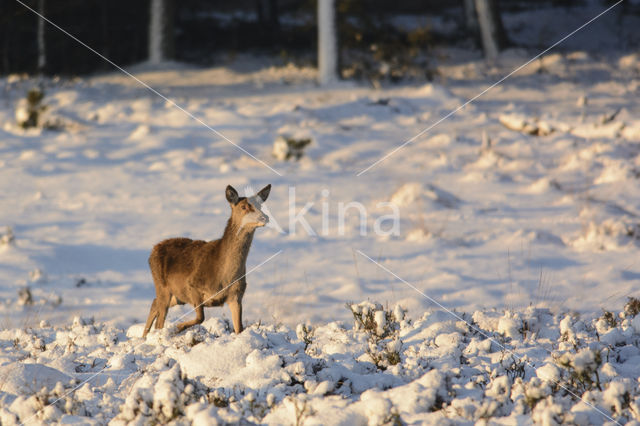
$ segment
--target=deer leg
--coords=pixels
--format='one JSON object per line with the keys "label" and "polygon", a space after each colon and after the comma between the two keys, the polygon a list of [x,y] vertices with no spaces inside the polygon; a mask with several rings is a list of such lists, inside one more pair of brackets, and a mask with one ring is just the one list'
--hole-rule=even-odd
{"label": "deer leg", "polygon": [[151,326],[152,326],[153,322],[158,316],[156,301],[158,299],[154,299],[151,306],[150,311],[144,330],[142,337],[145,338],[150,330]]}
{"label": "deer leg", "polygon": [[196,318],[190,321],[188,321],[178,324],[177,327],[178,332],[180,332],[192,326],[197,324],[201,324],[204,320],[204,308],[202,304],[200,304],[195,308],[196,314]]}
{"label": "deer leg", "polygon": [[243,331],[242,318],[242,308],[241,301],[233,300],[228,302],[231,311],[235,334],[239,334]]}
{"label": "deer leg", "polygon": [[158,313],[158,317],[156,321],[155,329],[161,329],[163,328],[169,306],[170,299],[170,295],[163,295],[162,297],[158,296],[156,299],[156,308]]}

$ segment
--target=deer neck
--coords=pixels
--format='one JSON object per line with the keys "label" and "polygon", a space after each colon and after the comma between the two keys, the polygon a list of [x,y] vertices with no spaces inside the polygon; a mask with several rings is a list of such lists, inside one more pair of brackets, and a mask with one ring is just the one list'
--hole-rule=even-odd
{"label": "deer neck", "polygon": [[245,265],[253,238],[255,228],[242,227],[232,221],[232,219],[229,219],[224,232],[221,242],[221,248],[228,266],[235,269],[234,267],[243,267]]}

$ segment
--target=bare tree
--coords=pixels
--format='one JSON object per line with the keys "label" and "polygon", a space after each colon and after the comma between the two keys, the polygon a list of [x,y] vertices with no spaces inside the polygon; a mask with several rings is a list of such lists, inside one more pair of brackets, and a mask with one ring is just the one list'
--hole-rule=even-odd
{"label": "bare tree", "polygon": [[483,49],[487,59],[495,59],[501,50],[506,46],[507,42],[506,34],[503,25],[496,0],[475,0],[475,6]]}
{"label": "bare tree", "polygon": [[338,80],[337,43],[337,35],[335,13],[335,5],[334,0],[318,0],[318,78],[320,84],[328,84]]}
{"label": "bare tree", "polygon": [[174,58],[174,7],[173,0],[150,0],[150,7],[149,36],[149,62],[154,63],[159,63]]}

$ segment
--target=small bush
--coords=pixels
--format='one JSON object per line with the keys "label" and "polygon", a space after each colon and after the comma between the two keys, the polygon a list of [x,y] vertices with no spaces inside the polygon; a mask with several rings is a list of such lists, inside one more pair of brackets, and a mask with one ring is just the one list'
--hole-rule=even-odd
{"label": "small bush", "polygon": [[610,328],[615,328],[617,325],[617,320],[615,316],[612,312],[608,311],[603,311],[603,315],[600,318],[604,320]]}
{"label": "small bush", "polygon": [[362,330],[369,334],[370,338],[376,341],[391,337],[399,331],[400,327],[400,323],[404,318],[406,311],[399,306],[396,306],[393,311],[383,308],[380,303],[363,302],[359,304],[346,304],[351,311],[355,321],[355,330]]}
{"label": "small bush", "polygon": [[229,406],[229,400],[225,394],[220,389],[216,389],[211,392],[207,395],[208,402],[214,405],[219,408],[224,408]]}
{"label": "small bush", "polygon": [[640,299],[633,297],[628,297],[628,301],[627,302],[624,306],[624,311],[627,317],[634,317],[640,313]]}
{"label": "small bush", "polygon": [[309,346],[312,342],[314,330],[310,325],[304,324],[299,324],[296,328],[296,334],[299,339],[304,342],[305,346],[305,352]]}
{"label": "small bush", "polygon": [[526,362],[524,359],[517,357],[512,353],[510,359],[502,359],[501,364],[505,370],[508,377],[513,381],[518,377],[524,379],[526,374],[525,365],[526,367]]}
{"label": "small bush", "polygon": [[19,126],[25,129],[29,128],[38,127],[41,123],[41,113],[46,110],[46,106],[42,105],[42,101],[44,98],[44,92],[38,88],[33,88],[28,91],[25,99],[21,100],[19,103],[15,113],[17,122]]}
{"label": "small bush", "polygon": [[564,386],[569,389],[573,390],[576,394],[581,395],[585,392],[597,389],[602,390],[598,371],[602,364],[602,358],[601,353],[587,348],[582,350],[575,354],[565,353],[556,361],[557,365],[566,370],[569,374],[566,382]]}
{"label": "small bush", "polygon": [[11,227],[7,227],[5,232],[0,238],[0,245],[4,245],[9,246],[14,244],[15,242],[15,238],[13,233],[13,229]]}
{"label": "small bush", "polygon": [[33,305],[34,302],[33,297],[31,291],[29,287],[23,287],[25,288],[21,288],[18,292],[18,303],[23,306],[29,306]]}
{"label": "small bush", "polygon": [[399,364],[401,360],[400,352],[402,347],[402,341],[397,337],[400,329],[400,323],[404,318],[406,311],[398,305],[392,310],[383,308],[381,304],[368,302],[363,302],[359,304],[346,304],[351,311],[355,321],[354,329],[357,331],[364,331],[368,337],[368,344],[367,353],[378,369],[385,370],[390,366]]}
{"label": "small bush", "polygon": [[301,399],[301,403],[294,397],[292,397],[294,406],[295,414],[295,426],[302,426],[307,418],[314,415],[315,412],[307,401],[303,394],[300,399]]}
{"label": "small bush", "polygon": [[293,159],[298,160],[303,156],[305,148],[312,143],[312,138],[296,138],[288,136],[279,136],[274,143],[272,154],[279,160],[286,161]]}
{"label": "small bush", "polygon": [[402,343],[398,338],[385,344],[375,343],[370,341],[367,349],[367,353],[370,357],[378,369],[385,370],[390,366],[396,365],[401,362],[401,357],[400,352],[402,347]]}

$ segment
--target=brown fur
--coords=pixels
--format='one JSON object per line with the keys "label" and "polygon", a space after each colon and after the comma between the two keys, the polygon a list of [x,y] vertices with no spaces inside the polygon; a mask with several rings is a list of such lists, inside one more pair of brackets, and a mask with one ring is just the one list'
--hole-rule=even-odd
{"label": "brown fur", "polygon": [[[239,198],[233,187],[227,187],[227,198],[230,202],[232,211],[222,238],[217,240],[208,242],[183,238],[174,238],[163,241],[154,246],[149,259],[149,263],[156,291],[156,297],[152,304],[142,337],[146,337],[155,319],[157,329],[163,328],[168,308],[177,304],[189,303],[195,307],[196,319],[178,324],[177,328],[179,332],[189,327],[204,322],[204,307],[220,306],[226,303],[230,306],[235,333],[242,333],[242,300],[246,287],[246,262],[256,227],[264,225],[264,223],[251,223],[241,226],[244,215],[257,212],[245,197]],[[270,189],[270,184],[259,193],[265,201]],[[229,194],[229,188],[234,192]]]}

